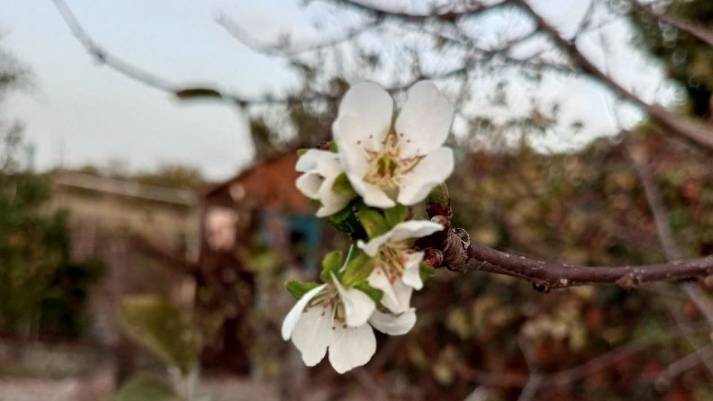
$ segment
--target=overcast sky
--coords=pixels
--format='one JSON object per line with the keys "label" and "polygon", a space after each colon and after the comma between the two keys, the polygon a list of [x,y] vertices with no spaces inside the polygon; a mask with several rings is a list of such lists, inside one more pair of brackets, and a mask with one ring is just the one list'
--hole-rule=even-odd
{"label": "overcast sky", "polygon": [[[242,116],[234,109],[213,103],[178,103],[165,94],[132,81],[107,68],[96,64],[69,32],[50,0],[0,0],[0,30],[4,37],[0,44],[31,68],[35,76],[35,89],[28,93],[10,97],[3,114],[21,119],[27,126],[26,135],[37,147],[36,162],[40,168],[89,164],[106,165],[113,161],[122,161],[131,169],[150,168],[167,163],[182,163],[197,166],[212,179],[225,179],[246,163],[252,152]],[[301,12],[295,1],[279,0],[125,0],[119,1],[67,0],[81,22],[99,44],[122,58],[177,82],[206,82],[247,94],[258,94],[266,90],[279,90],[294,83],[282,60],[259,55],[240,44],[214,22],[220,12],[231,16],[267,42],[290,28],[307,36],[315,33],[309,28],[310,14]],[[567,93],[570,115],[593,110],[597,136],[611,130],[612,121],[606,114],[611,98],[599,88],[588,83],[572,83],[561,81],[549,90],[556,94]],[[641,65],[631,62],[632,49],[621,43],[618,48],[622,60],[609,60],[611,69],[650,99],[661,90],[651,83],[659,79],[655,70],[643,72]],[[587,6],[584,1],[538,1],[541,9],[566,29]],[[593,46],[588,53],[602,62]]]}

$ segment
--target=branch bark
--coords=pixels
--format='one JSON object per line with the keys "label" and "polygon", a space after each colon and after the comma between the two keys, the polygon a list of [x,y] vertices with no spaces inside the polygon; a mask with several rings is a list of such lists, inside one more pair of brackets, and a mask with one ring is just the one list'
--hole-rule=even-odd
{"label": "branch bark", "polygon": [[546,292],[552,289],[591,284],[614,284],[627,288],[633,288],[644,284],[662,281],[669,281],[697,277],[705,277],[713,274],[713,255],[685,260],[677,260],[659,264],[614,266],[587,266],[540,260],[498,250],[471,241],[465,229],[451,227],[452,210],[446,190],[440,190],[438,195],[430,197],[427,204],[427,212],[431,220],[443,224],[446,230],[419,241],[416,246],[426,251],[424,261],[434,268],[444,267],[454,271],[465,272],[480,271],[517,277],[530,281],[536,289]]}

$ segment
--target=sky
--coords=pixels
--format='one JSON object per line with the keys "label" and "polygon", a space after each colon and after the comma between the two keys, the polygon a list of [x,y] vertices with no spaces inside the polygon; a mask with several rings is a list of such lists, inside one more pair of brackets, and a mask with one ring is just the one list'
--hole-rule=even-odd
{"label": "sky", "polygon": [[[96,63],[73,37],[50,0],[0,0],[0,46],[12,53],[34,72],[34,87],[29,91],[14,95],[3,105],[2,116],[20,119],[26,126],[25,136],[36,146],[36,166],[42,169],[63,166],[123,164],[130,169],[148,169],[170,163],[188,164],[200,168],[208,178],[215,180],[227,178],[249,162],[252,152],[244,116],[235,108],[213,102],[180,103],[164,93],[130,80],[114,71]],[[118,56],[172,81],[188,83],[210,83],[245,95],[257,95],[267,91],[279,92],[295,84],[295,78],[289,73],[284,60],[260,55],[229,36],[214,20],[222,13],[236,20],[259,39],[269,43],[286,31],[304,38],[316,37],[319,32],[310,26],[317,14],[299,8],[297,1],[279,0],[124,0],[120,1],[66,0],[84,27],[98,44]],[[588,82],[557,79],[548,84],[548,95],[566,97],[567,103],[563,115],[577,120],[583,112],[592,123],[590,137],[609,134],[615,130],[609,107],[614,101],[605,90]],[[656,70],[632,56],[633,50],[626,44],[615,44],[611,59],[604,60],[591,37],[583,39],[582,48],[600,65],[604,64],[646,98],[661,97],[661,87],[651,84],[661,80]],[[566,31],[574,26],[572,16],[583,13],[587,2],[540,0],[537,7]],[[487,31],[490,24],[502,24],[508,16],[497,16],[477,28]],[[566,143],[560,139],[550,139],[549,144]],[[610,29],[627,29],[614,23]]]}

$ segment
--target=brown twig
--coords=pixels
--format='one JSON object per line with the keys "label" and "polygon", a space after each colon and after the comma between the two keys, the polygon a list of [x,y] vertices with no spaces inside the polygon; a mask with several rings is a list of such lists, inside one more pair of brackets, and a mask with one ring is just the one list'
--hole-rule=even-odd
{"label": "brown twig", "polygon": [[625,288],[629,288],[648,283],[696,277],[704,277],[713,274],[713,255],[686,260],[680,260],[657,264],[620,266],[586,266],[539,260],[494,249],[471,241],[465,230],[450,227],[452,212],[447,194],[428,200],[427,211],[430,218],[445,225],[446,229],[419,242],[418,246],[426,250],[427,255],[441,255],[432,259],[440,263],[430,264],[434,267],[445,267],[451,270],[463,272],[481,271],[517,277],[531,281],[536,289],[546,292],[552,289],[588,284],[616,284]]}
{"label": "brown twig", "polygon": [[708,345],[701,348],[699,348],[670,364],[656,379],[657,384],[666,385],[670,384],[673,379],[677,376],[697,366],[701,363],[701,360],[709,360],[713,358],[713,345]]}
{"label": "brown twig", "polygon": [[[629,154],[643,187],[648,204],[654,219],[658,238],[666,256],[669,260],[682,258],[684,254],[676,243],[668,221],[668,217],[659,188],[656,184],[649,168],[648,155],[642,146],[629,145]],[[683,283],[681,286],[688,297],[696,306],[706,318],[709,324],[713,326],[713,305],[696,283]],[[713,363],[710,356],[704,352],[702,344],[691,334],[684,334],[687,341],[696,351],[690,355],[697,357],[698,362],[703,363],[711,375],[713,375]],[[677,325],[684,330],[689,326],[675,306],[667,305]]]}

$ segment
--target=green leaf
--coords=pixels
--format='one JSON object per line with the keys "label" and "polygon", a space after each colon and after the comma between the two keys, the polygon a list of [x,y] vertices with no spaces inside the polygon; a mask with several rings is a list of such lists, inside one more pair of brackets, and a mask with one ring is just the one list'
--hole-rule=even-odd
{"label": "green leaf", "polygon": [[361,282],[353,287],[365,293],[377,304],[379,304],[383,296],[383,292],[382,291],[371,286],[365,282]]}
{"label": "green leaf", "polygon": [[286,283],[285,287],[290,294],[296,299],[301,299],[304,295],[306,293],[319,285],[319,283],[313,282],[303,282],[296,280],[291,280]]}
{"label": "green leaf", "polygon": [[336,142],[332,140],[332,141],[329,142],[330,148],[329,146],[330,151],[336,153],[338,152],[338,148]]}
{"label": "green leaf", "polygon": [[404,221],[408,214],[408,207],[403,205],[399,204],[392,208],[384,210],[384,215],[387,223],[391,228],[398,224]]}
{"label": "green leaf", "polygon": [[353,197],[357,195],[356,191],[355,191],[350,182],[346,174],[342,172],[335,180],[333,184],[332,188],[336,193],[341,195],[345,197]]}
{"label": "green leaf", "polygon": [[323,282],[330,282],[332,278],[331,274],[339,275],[338,274],[342,264],[342,251],[336,250],[325,255],[322,261],[322,270],[320,276]]}
{"label": "green leaf", "polygon": [[114,397],[113,401],[182,401],[179,397],[175,395],[173,389],[165,382],[155,377],[146,375],[141,375],[134,377],[124,384]]}
{"label": "green leaf", "polygon": [[180,309],[163,298],[153,295],[135,295],[124,298],[121,307],[121,318],[124,330],[129,337],[152,352],[167,365],[176,367],[186,376],[195,366],[201,347],[199,334],[189,313]]}
{"label": "green leaf", "polygon": [[358,209],[357,214],[362,226],[370,239],[389,231],[389,227],[381,213],[362,204]]}
{"label": "green leaf", "polygon": [[370,257],[364,253],[360,253],[348,263],[342,277],[342,284],[347,287],[352,287],[366,280],[370,274],[373,268]]}
{"label": "green leaf", "polygon": [[175,96],[181,100],[192,100],[198,98],[222,98],[223,96],[220,92],[214,89],[208,88],[196,88],[187,88],[175,91]]}

